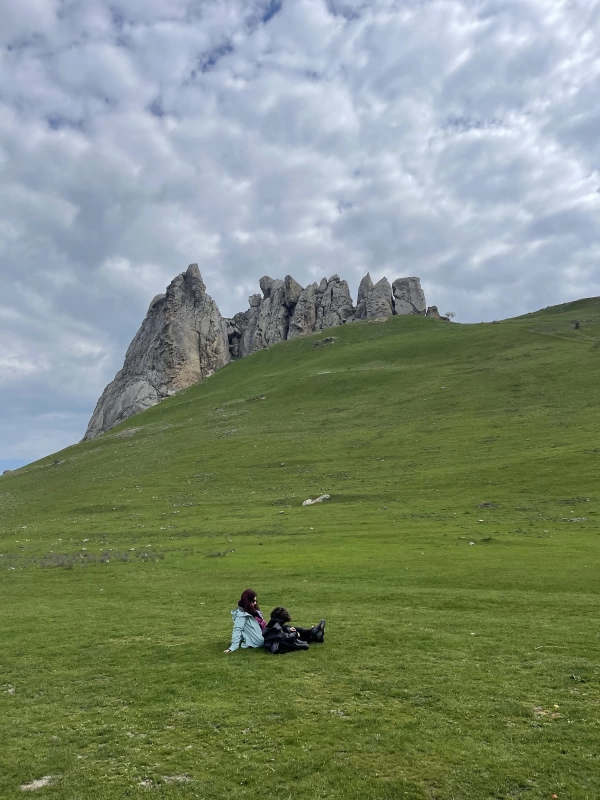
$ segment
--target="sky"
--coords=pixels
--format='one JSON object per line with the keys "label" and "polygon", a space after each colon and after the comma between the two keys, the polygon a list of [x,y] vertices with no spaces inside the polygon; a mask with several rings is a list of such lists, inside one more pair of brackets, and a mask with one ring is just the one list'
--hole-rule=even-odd
{"label": "sky", "polygon": [[208,289],[225,317],[246,309],[262,275],[295,277],[303,285],[335,273],[348,280],[354,299],[360,278],[369,271],[374,280],[419,275],[427,300],[463,323],[501,319],[600,292],[600,3],[593,0],[21,0],[0,5],[0,472],[57,451],[81,439],[100,393],[114,376],[152,298],[191,263],[198,263]]}

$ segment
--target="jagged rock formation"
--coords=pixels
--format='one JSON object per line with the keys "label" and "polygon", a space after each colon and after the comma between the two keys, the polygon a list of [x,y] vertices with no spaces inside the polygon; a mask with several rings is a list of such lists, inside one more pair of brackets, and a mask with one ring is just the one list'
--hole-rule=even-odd
{"label": "jagged rock formation", "polygon": [[288,334],[288,338],[291,339],[313,332],[315,329],[317,317],[317,297],[318,287],[315,282],[303,289],[295,307],[293,316],[290,322]]}
{"label": "jagged rock formation", "polygon": [[247,323],[241,337],[239,351],[241,356],[245,356],[276,343],[286,339],[289,326],[290,313],[285,302],[285,288],[284,281],[272,279],[265,275],[259,282],[264,296],[254,295],[250,298],[250,308],[246,313]]}
{"label": "jagged rock formation", "polygon": [[394,306],[396,314],[413,314],[424,315],[426,310],[425,296],[421,287],[419,278],[414,277],[396,279],[393,284]]}
{"label": "jagged rock formation", "polygon": [[279,342],[315,331],[343,324],[353,318],[355,312],[347,282],[335,274],[328,280],[324,278],[318,286],[314,283],[303,289],[289,274],[283,281],[264,276],[259,283],[264,296],[254,295],[250,298],[250,308],[242,315],[237,315],[231,320],[227,320],[231,353],[233,357],[241,357]]}
{"label": "jagged rock formation", "polygon": [[246,313],[239,311],[233,318],[225,320],[227,328],[227,333],[231,357],[235,359],[241,357],[241,339],[248,322]]}
{"label": "jagged rock formation", "polygon": [[384,319],[393,314],[397,315],[412,314],[424,315],[426,310],[425,299],[420,283],[419,278],[412,277],[397,279],[391,285],[385,276],[376,285],[373,285],[369,272],[362,280],[358,291],[357,308],[354,316],[354,320],[373,319]]}
{"label": "jagged rock formation", "polygon": [[343,324],[354,316],[355,311],[350,294],[347,282],[335,274],[328,281],[322,280],[317,293],[317,316],[315,329],[319,330]]}
{"label": "jagged rock formation", "polygon": [[199,381],[230,361],[227,327],[216,304],[207,293],[197,265],[193,264],[170,284],[165,295],[159,295],[153,299],[141,327],[128,348],[123,367],[104,391],[97,404],[83,440],[92,439],[135,414],[155,404],[164,398]]}
{"label": "jagged rock formation", "polygon": [[[369,273],[360,282],[356,309],[353,304],[347,282],[336,274],[304,288],[288,274],[282,281],[265,275],[260,281],[261,293],[249,297],[249,309],[224,320],[214,302],[207,293],[197,265],[193,264],[170,284],[165,295],[157,295],[150,305],[144,322],[128,348],[123,367],[102,393],[83,440],[92,439],[164,398],[197,382],[228,362],[285,340],[355,321],[385,319],[394,314],[426,314],[425,298],[418,277],[396,279],[392,284],[384,277],[374,285]],[[440,316],[436,307],[429,307],[428,316]]]}
{"label": "jagged rock formation", "polygon": [[377,283],[373,287],[366,299],[366,315],[367,319],[385,319],[393,314],[392,288],[388,280],[384,277]]}
{"label": "jagged rock formation", "polygon": [[369,272],[361,281],[358,291],[357,304],[356,310],[354,318],[357,320],[363,320],[367,318],[367,300],[369,295],[373,289],[373,283]]}

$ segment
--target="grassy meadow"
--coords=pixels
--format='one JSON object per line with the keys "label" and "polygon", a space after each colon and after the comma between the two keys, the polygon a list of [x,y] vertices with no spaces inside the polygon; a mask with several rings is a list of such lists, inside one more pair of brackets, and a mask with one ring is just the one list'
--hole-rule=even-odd
{"label": "grassy meadow", "polygon": [[[0,798],[15,798],[38,779],[28,793],[54,800],[166,798],[315,800],[521,800],[597,800],[600,796],[600,488],[600,299],[589,299],[494,324],[463,325],[410,316],[347,326],[278,345],[236,363],[91,442],[82,443],[0,478]],[[248,586],[256,590],[263,612],[283,603],[300,626],[327,619],[326,644],[279,657],[251,650],[224,655],[231,633],[230,611]],[[330,502],[302,508],[303,499],[329,493]],[[313,347],[328,335],[334,343]]]}

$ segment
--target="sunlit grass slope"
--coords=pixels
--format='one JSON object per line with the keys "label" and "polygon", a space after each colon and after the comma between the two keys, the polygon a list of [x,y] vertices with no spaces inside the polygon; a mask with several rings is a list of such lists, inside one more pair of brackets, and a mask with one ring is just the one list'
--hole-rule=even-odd
{"label": "sunlit grass slope", "polygon": [[[282,344],[242,360],[92,442],[79,444],[0,479],[0,681],[1,797],[18,797],[21,785],[52,775],[40,796],[64,800],[91,798],[316,798],[478,800],[482,798],[561,798],[595,800],[600,796],[599,483],[600,300],[590,299],[495,324],[462,325],[409,316],[352,325]],[[230,639],[230,610],[246,587],[254,587],[264,610],[286,604],[299,625],[327,618],[326,644],[303,653],[274,658],[259,650],[222,654]],[[301,501],[326,492],[332,499],[321,505],[302,508]],[[313,346],[330,335],[334,343]]]}

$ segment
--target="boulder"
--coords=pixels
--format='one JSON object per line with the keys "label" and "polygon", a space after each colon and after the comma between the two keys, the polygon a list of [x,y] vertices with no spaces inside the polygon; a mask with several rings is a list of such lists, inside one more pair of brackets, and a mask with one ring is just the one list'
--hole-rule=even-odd
{"label": "boulder", "polygon": [[165,295],[159,295],[154,299],[140,328],[127,350],[124,365],[101,395],[88,425],[84,440],[92,439],[122,422],[134,414],[199,381],[230,361],[227,327],[216,304],[208,294],[197,265],[193,264],[171,282]]}
{"label": "boulder", "polygon": [[337,337],[325,337],[325,338],[317,341],[312,344],[312,347],[323,347],[334,344],[337,340]]}
{"label": "boulder", "polygon": [[330,499],[330,495],[324,494],[315,499],[308,499],[302,502],[302,506],[309,506],[314,504],[321,503]]}
{"label": "boulder", "polygon": [[277,279],[273,279],[268,276],[264,276],[260,279],[259,283],[261,290],[263,293],[263,299],[268,299],[276,288],[283,285],[282,281]]}
{"label": "boulder", "polygon": [[393,282],[394,309],[394,313],[399,315],[406,314],[413,314],[424,315],[426,310],[425,296],[421,287],[419,278],[415,277],[399,278]]}
{"label": "boulder", "polygon": [[303,287],[289,275],[287,275],[284,280],[284,286],[285,302],[286,306],[290,312],[293,312],[303,291]]}
{"label": "boulder", "polygon": [[392,288],[386,277],[384,277],[374,285],[367,297],[366,304],[366,319],[385,319],[393,314],[392,297]]}
{"label": "boulder", "polygon": [[433,305],[428,307],[426,313],[426,317],[431,317],[437,319],[441,319],[440,314],[437,306]]}

